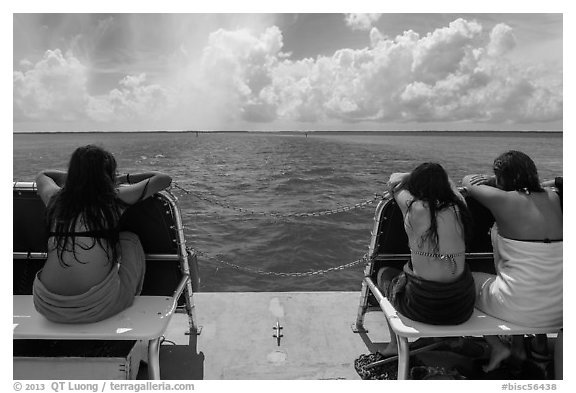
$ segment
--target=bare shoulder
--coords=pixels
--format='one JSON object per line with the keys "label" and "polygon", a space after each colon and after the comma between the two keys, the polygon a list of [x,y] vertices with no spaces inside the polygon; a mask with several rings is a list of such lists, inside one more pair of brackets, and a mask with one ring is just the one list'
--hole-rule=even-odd
{"label": "bare shoulder", "polygon": [[410,209],[411,211],[412,212],[416,214],[421,214],[429,211],[428,205],[427,203],[417,199],[412,202]]}
{"label": "bare shoulder", "polygon": [[554,201],[558,201],[560,198],[559,193],[551,189],[545,189],[545,192],[549,200]]}
{"label": "bare shoulder", "polygon": [[401,210],[404,217],[407,213],[408,205],[409,207],[414,199],[414,197],[407,190],[403,189],[401,189],[394,194],[394,198],[396,202]]}
{"label": "bare shoulder", "polygon": [[562,209],[562,206],[560,197],[557,192],[554,191],[549,189],[545,189],[544,194],[541,199],[545,201],[544,203],[548,206],[547,207],[551,209],[555,209],[559,208]]}
{"label": "bare shoulder", "polygon": [[407,214],[409,217],[410,222],[414,225],[423,224],[428,224],[430,219],[430,213],[429,208],[427,203],[420,200],[414,200],[411,204]]}

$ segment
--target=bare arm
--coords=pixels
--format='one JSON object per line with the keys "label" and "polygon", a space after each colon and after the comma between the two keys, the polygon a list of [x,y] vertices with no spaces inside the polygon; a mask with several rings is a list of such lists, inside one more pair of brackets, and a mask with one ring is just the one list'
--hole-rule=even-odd
{"label": "bare arm", "polygon": [[462,186],[467,187],[480,185],[484,185],[492,187],[497,188],[495,177],[487,175],[481,174],[470,174],[472,175],[467,175],[463,178],[462,182]]}
{"label": "bare arm", "polygon": [[121,175],[116,179],[118,184],[126,184],[126,185],[118,189],[118,198],[130,205],[134,204],[141,200],[145,199],[158,192],[170,186],[172,179],[169,175],[159,172],[148,172],[144,173],[133,173]]}
{"label": "bare arm", "polygon": [[458,199],[460,199],[466,206],[466,201],[464,196],[460,191],[454,182],[449,178],[449,183],[452,190]]}
{"label": "bare arm", "polygon": [[404,184],[410,174],[408,173],[392,173],[387,184],[389,193],[391,194],[397,203],[402,212],[403,216],[406,216],[409,204],[414,198],[411,193],[404,188]]}
{"label": "bare arm", "polygon": [[477,200],[486,207],[496,216],[499,210],[505,208],[505,204],[508,194],[509,193],[489,184],[495,184],[494,178],[483,175],[466,175],[462,181],[462,183],[469,195]]}
{"label": "bare arm", "polygon": [[541,186],[544,187],[555,187],[559,189],[562,189],[563,187],[563,177],[561,176],[557,177],[554,178],[554,179],[541,182]]}
{"label": "bare arm", "polygon": [[61,190],[65,183],[68,172],[56,170],[46,170],[41,172],[36,176],[36,180],[37,192],[40,197],[46,206],[53,195],[54,195]]}

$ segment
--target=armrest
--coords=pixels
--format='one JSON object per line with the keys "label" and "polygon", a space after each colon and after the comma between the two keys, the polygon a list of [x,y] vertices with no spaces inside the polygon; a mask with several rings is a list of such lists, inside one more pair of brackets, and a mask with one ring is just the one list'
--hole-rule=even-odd
{"label": "armrest", "polygon": [[400,318],[396,310],[389,301],[386,297],[384,297],[380,290],[370,277],[365,277],[364,280],[373,294],[377,300],[392,330],[399,334],[403,336],[407,336],[418,332],[414,329],[405,325]]}
{"label": "armrest", "polygon": [[184,274],[177,287],[173,293],[172,297],[173,299],[173,305],[172,310],[175,310],[177,306],[178,301],[190,279],[190,275],[188,274]]}
{"label": "armrest", "polygon": [[394,309],[387,299],[386,299],[372,279],[372,278],[368,276],[363,278],[371,292],[375,297],[379,304],[387,319],[391,317],[396,313]]}

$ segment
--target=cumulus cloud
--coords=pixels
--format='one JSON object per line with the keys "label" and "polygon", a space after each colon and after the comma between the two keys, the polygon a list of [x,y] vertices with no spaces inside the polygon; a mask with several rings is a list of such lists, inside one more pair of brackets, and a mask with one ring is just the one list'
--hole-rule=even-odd
{"label": "cumulus cloud", "polygon": [[225,83],[245,119],[255,121],[271,121],[279,118],[302,121],[321,121],[336,119],[353,122],[362,121],[408,121],[425,122],[436,121],[525,122],[537,119],[557,120],[562,118],[562,83],[551,84],[542,80],[550,75],[538,75],[508,61],[504,55],[514,49],[515,41],[511,27],[501,24],[486,32],[478,22],[459,19],[422,37],[414,31],[407,31],[394,38],[387,38],[373,27],[370,33],[372,46],[364,49],[342,49],[329,56],[293,61],[282,52],[283,43],[280,29],[268,29],[262,36],[250,35],[244,31],[222,31],[214,36],[205,52],[207,66],[204,72]]}
{"label": "cumulus cloud", "polygon": [[345,21],[347,25],[353,30],[370,30],[374,23],[379,20],[382,14],[378,13],[350,13],[345,15]]}
{"label": "cumulus cloud", "polygon": [[87,77],[87,69],[75,58],[69,54],[64,55],[59,49],[47,51],[41,60],[34,65],[29,61],[20,62],[28,70],[24,71],[13,72],[15,121],[23,118],[38,119],[49,118],[62,121],[73,121],[83,117],[85,104],[88,99],[88,94],[86,89]]}
{"label": "cumulus cloud", "polygon": [[98,123],[119,122],[136,119],[155,119],[164,115],[168,106],[168,95],[163,87],[146,83],[146,74],[128,75],[119,82],[119,87],[104,95],[90,95],[88,91],[88,68],[70,53],[64,54],[59,50],[47,50],[42,59],[34,65],[28,59],[21,63],[28,71],[14,71],[14,113],[15,121],[35,120],[40,121],[44,120],[65,122],[92,121]]}
{"label": "cumulus cloud", "polygon": [[494,56],[501,56],[509,52],[515,48],[516,44],[516,39],[513,32],[513,29],[509,26],[505,24],[497,24],[492,30],[490,34],[490,41],[487,49],[489,55]]}
{"label": "cumulus cloud", "polygon": [[88,88],[89,69],[70,53],[64,54],[59,50],[47,51],[39,62],[22,61],[20,71],[14,72],[14,120],[48,120],[71,121],[82,118],[99,125],[138,121],[142,124],[168,124],[175,119],[181,119],[178,128],[194,128],[201,118],[228,124],[242,120],[246,123],[273,124],[278,121],[323,123],[331,121],[384,123],[389,122],[423,123],[460,121],[519,124],[529,122],[562,120],[562,70],[530,68],[514,63],[506,55],[515,49],[516,42],[512,28],[501,23],[488,31],[477,22],[459,19],[425,35],[407,31],[395,37],[387,37],[374,27],[369,31],[370,46],[362,49],[340,49],[331,55],[294,60],[285,52],[282,32],[275,26],[255,32],[247,29],[213,31],[196,64],[189,65],[187,78],[180,73],[173,84],[148,81],[147,74],[128,75],[118,81],[117,87],[104,94],[92,95]]}
{"label": "cumulus cloud", "polygon": [[163,87],[157,85],[146,83],[146,75],[142,73],[138,75],[131,75],[127,76],[119,82],[120,87],[111,91],[107,95],[90,97],[86,106],[86,114],[93,120],[101,122],[137,120],[143,119],[156,120],[161,119],[169,109],[170,104],[169,99],[169,95]]}
{"label": "cumulus cloud", "polygon": [[242,118],[248,121],[264,122],[273,120],[276,116],[275,109],[272,103],[268,103],[265,97],[267,93],[265,87],[272,85],[272,75],[278,64],[285,55],[280,51],[283,45],[281,31],[275,26],[267,29],[259,36],[253,35],[247,30],[228,31],[218,30],[210,35],[208,45],[204,50],[202,60],[203,75],[207,94],[220,91],[229,92],[226,104],[232,107],[239,106]]}

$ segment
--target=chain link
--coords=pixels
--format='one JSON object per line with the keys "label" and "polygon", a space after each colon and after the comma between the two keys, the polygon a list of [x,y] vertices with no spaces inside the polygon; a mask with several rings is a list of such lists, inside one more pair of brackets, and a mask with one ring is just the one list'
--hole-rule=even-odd
{"label": "chain link", "polygon": [[186,248],[190,251],[192,251],[201,256],[215,261],[228,267],[247,272],[266,276],[289,277],[305,277],[325,274],[330,272],[342,270],[364,263],[368,263],[369,261],[368,254],[364,254],[362,258],[346,264],[331,268],[313,271],[301,272],[279,272],[267,271],[251,267],[241,266],[224,260],[221,255],[213,256],[205,252],[192,248]]}
{"label": "chain link", "polygon": [[278,219],[282,219],[298,217],[311,217],[326,216],[350,211],[352,210],[364,208],[378,200],[385,199],[384,195],[375,194],[375,195],[372,199],[349,206],[342,207],[330,210],[315,212],[291,213],[284,214],[273,212],[259,212],[231,205],[199,194],[186,189],[174,181],[171,186],[180,190],[187,194],[214,205],[233,210],[244,214],[268,216]]}

